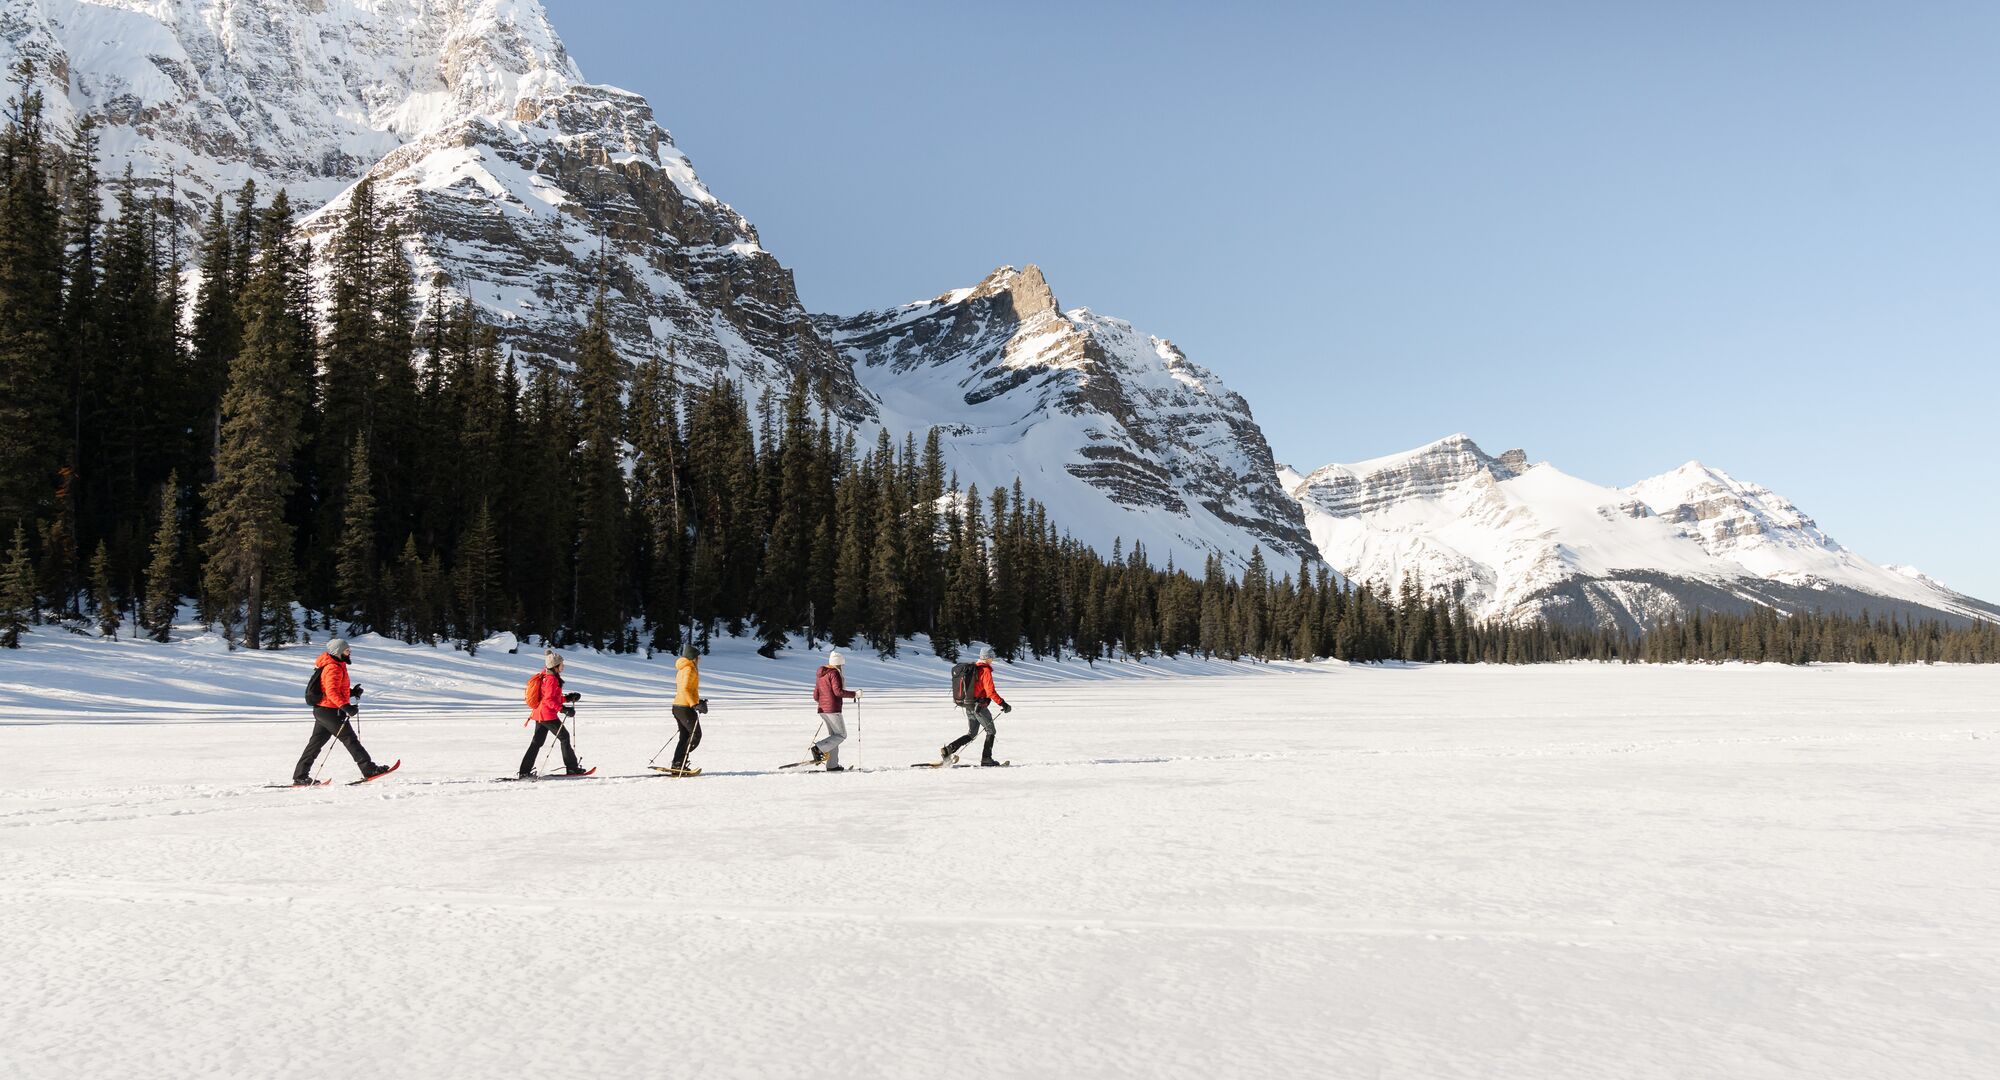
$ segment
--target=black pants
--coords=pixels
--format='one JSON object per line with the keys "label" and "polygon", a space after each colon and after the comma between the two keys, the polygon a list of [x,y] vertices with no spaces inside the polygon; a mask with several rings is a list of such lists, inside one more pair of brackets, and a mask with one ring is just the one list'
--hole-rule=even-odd
{"label": "black pants", "polygon": [[673,769],[686,769],[689,754],[701,744],[701,730],[698,712],[693,707],[674,705],[672,709],[672,714],[679,728],[679,735],[673,758]]}
{"label": "black pants", "polygon": [[995,722],[989,704],[982,703],[965,708],[969,728],[967,734],[949,744],[946,749],[947,758],[969,744],[983,731],[985,737],[982,754],[982,761],[992,761],[995,736]]}
{"label": "black pants", "polygon": [[519,768],[520,774],[527,774],[535,768],[538,756],[547,737],[552,734],[558,739],[565,767],[570,770],[579,770],[580,766],[572,745],[570,734],[561,720],[536,721],[533,737]]}
{"label": "black pants", "polygon": [[316,759],[328,741],[336,736],[365,775],[372,760],[360,743],[353,727],[338,709],[323,707],[313,707],[314,728],[306,746],[294,769],[294,782],[301,783],[309,782]]}

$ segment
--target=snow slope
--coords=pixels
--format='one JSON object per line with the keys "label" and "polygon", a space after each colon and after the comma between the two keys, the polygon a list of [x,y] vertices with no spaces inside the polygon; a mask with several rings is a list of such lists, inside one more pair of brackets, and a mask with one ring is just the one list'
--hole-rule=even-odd
{"label": "snow slope", "polygon": [[1413,572],[1429,587],[1464,588],[1467,602],[1481,618],[1562,619],[1631,628],[1692,609],[1741,610],[1751,607],[1914,613],[1961,619],[1996,617],[2000,609],[1957,593],[1926,578],[1877,566],[1842,548],[1781,495],[1695,463],[1621,490],[1572,478],[1549,463],[1530,464],[1518,449],[1493,458],[1459,433],[1407,452],[1351,465],[1331,464],[1305,476],[1281,467],[1279,480],[1301,504],[1315,545],[1330,565],[1358,580],[1395,583]]}
{"label": "snow slope", "polygon": [[[1231,677],[1002,684],[1018,707],[1000,723],[1009,771],[906,769],[961,726],[929,690],[870,694],[860,717],[863,771],[842,776],[778,771],[811,733],[805,698],[759,701],[718,690],[695,780],[661,779],[639,768],[669,732],[657,684],[603,682],[612,666],[579,657],[580,746],[601,777],[547,785],[496,784],[526,742],[513,709],[479,703],[403,712],[389,669],[418,663],[396,647],[368,643],[360,676],[384,691],[361,735],[403,770],[369,787],[271,791],[306,735],[295,708],[269,723],[245,723],[237,677],[269,660],[238,654],[125,687],[188,706],[145,723],[77,723],[68,701],[21,690],[21,654],[0,654],[0,732],[11,770],[0,796],[0,942],[11,1000],[0,1052],[10,1078],[484,1076],[539,1072],[598,1077],[1267,1077],[1971,1080],[2000,1053],[1999,861],[1989,840],[1990,775],[2000,763],[1999,671],[1974,668],[1285,668]],[[510,690],[525,658],[489,649],[453,676]],[[114,679],[130,658],[106,648],[66,662]]]}
{"label": "snow slope", "polygon": [[1039,268],[1000,267],[975,286],[896,308],[844,318],[821,317],[820,328],[850,362],[883,423],[895,432],[939,426],[948,457],[962,481],[987,491],[1021,477],[1026,493],[1046,504],[1054,521],[1107,554],[1116,539],[1144,542],[1157,566],[1169,556],[1194,573],[1212,552],[1239,569],[1258,546],[1280,568],[1313,553],[1298,509],[1271,478],[1276,464],[1246,401],[1168,341],[1139,332],[1131,324],[1082,309],[1062,310]]}

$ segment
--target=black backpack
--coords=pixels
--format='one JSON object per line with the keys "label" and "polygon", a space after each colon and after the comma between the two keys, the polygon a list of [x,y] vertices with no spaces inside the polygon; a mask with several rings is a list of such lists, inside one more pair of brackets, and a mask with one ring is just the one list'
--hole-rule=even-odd
{"label": "black backpack", "polygon": [[319,707],[324,698],[322,675],[323,667],[316,665],[306,685],[305,692],[305,701],[310,706]]}
{"label": "black backpack", "polygon": [[961,707],[969,707],[976,704],[974,693],[977,680],[977,666],[971,663],[956,663],[951,670],[952,693],[954,704]]}

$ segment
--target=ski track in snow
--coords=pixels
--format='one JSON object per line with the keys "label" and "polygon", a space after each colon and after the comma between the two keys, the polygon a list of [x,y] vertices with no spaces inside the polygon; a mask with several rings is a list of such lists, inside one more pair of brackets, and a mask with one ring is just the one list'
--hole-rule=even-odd
{"label": "ski track in snow", "polygon": [[[1001,671],[1014,712],[998,718],[1006,770],[910,770],[965,727],[944,698],[939,662],[853,660],[867,695],[846,754],[861,767],[843,776],[789,769],[813,731],[808,658],[718,655],[698,778],[643,771],[672,726],[658,700],[665,663],[571,654],[580,753],[600,776],[557,784],[497,784],[526,745],[513,684],[532,656],[357,645],[357,679],[384,692],[361,716],[361,738],[399,774],[366,787],[273,791],[305,739],[304,710],[274,707],[245,723],[237,682],[287,684],[307,652],[209,658],[204,677],[158,693],[173,710],[89,712],[21,690],[58,665],[86,699],[96,678],[139,680],[181,646],[57,650],[42,634],[0,662],[0,738],[11,772],[0,792],[0,940],[13,1007],[0,1056],[8,1077],[489,1075],[938,1077],[1985,1077],[2000,1046],[2000,860],[1993,841],[2000,822],[2000,670],[1931,669],[1172,667],[1150,673]],[[466,698],[396,706],[392,687],[449,661]],[[348,780],[354,766],[336,750],[326,774]]]}

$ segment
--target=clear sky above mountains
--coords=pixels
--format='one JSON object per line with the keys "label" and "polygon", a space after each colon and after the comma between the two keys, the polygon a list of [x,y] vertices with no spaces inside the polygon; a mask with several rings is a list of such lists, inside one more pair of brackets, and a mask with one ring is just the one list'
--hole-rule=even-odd
{"label": "clear sky above mountains", "polygon": [[710,186],[753,220],[816,311],[883,307],[971,284],[998,263],[1040,263],[1065,306],[1089,306],[1171,339],[1249,398],[1280,459],[1303,468],[1376,456],[1464,429],[1495,453],[1514,445],[1587,479],[1624,485],[1695,457],[1789,495],[1843,543],[1878,561],[1910,563],[1975,596],[2000,598],[1993,428],[2000,409],[2000,144],[1991,117],[2000,95],[2000,7],[1988,4],[1676,4],[1641,13],[1627,5],[1016,3],[992,5],[754,0],[665,4],[544,0],[587,77],[645,93]]}

